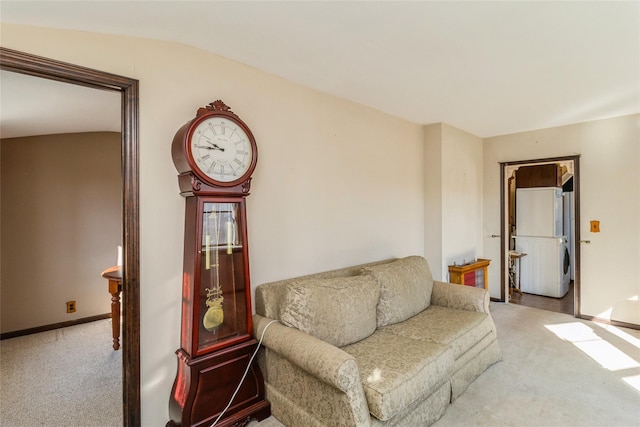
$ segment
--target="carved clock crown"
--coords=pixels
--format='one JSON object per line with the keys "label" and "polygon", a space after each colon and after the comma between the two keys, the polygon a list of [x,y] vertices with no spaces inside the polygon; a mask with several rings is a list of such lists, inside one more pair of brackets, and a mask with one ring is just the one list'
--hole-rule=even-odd
{"label": "carved clock crown", "polygon": [[208,112],[215,111],[224,111],[232,114],[237,117],[231,110],[229,106],[227,106],[222,100],[217,100],[207,105],[208,106],[198,108],[196,116],[199,116]]}

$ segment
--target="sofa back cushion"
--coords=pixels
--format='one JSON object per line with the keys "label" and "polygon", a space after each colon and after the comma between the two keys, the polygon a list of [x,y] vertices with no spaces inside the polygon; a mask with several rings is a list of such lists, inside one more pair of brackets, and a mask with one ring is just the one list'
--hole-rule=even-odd
{"label": "sofa back cushion", "polygon": [[340,347],[360,341],[373,333],[377,326],[377,314],[376,309],[379,296],[379,285],[369,276],[354,276],[322,279],[312,279],[294,280],[287,285],[284,301],[281,306],[280,319],[283,324],[296,328],[331,344]]}
{"label": "sofa back cushion", "polygon": [[362,267],[392,262],[396,259],[387,259],[378,261],[317,273],[311,274],[294,278],[289,278],[259,285],[255,290],[255,310],[257,314],[267,318],[280,320],[280,316],[285,299],[287,286],[293,282],[302,280],[313,279],[327,279],[343,277],[349,277],[361,275]]}
{"label": "sofa back cushion", "polygon": [[427,261],[421,256],[410,256],[385,264],[363,267],[363,274],[374,278],[380,287],[380,295],[377,307],[377,325],[381,327],[397,323],[405,320],[428,308],[430,304],[433,285],[433,279]]}

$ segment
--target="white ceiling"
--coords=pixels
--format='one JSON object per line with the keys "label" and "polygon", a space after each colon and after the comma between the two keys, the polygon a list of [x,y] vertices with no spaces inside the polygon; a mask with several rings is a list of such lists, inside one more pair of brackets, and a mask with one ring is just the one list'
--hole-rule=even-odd
{"label": "white ceiling", "polygon": [[353,101],[420,124],[444,122],[481,137],[531,130],[640,112],[640,2],[548,1],[517,2],[459,1],[370,2],[366,1],[223,2],[217,1],[20,2],[3,0],[0,4],[1,22],[7,22],[145,37],[179,42],[212,52],[320,91]]}
{"label": "white ceiling", "polygon": [[9,138],[29,136],[68,133],[102,131],[121,132],[121,93],[113,91],[106,91],[0,70],[0,138]]}

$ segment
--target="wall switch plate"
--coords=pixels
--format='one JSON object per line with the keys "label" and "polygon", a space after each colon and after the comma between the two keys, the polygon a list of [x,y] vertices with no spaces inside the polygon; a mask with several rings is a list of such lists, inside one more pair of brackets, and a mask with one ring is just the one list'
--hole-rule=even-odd
{"label": "wall switch plate", "polygon": [[599,221],[595,220],[591,220],[593,221],[590,221],[590,231],[595,233],[600,232],[600,225]]}

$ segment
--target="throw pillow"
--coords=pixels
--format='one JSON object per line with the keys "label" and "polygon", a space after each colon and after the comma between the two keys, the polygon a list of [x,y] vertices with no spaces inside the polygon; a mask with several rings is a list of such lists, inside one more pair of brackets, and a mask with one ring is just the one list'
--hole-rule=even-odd
{"label": "throw pillow", "polygon": [[283,324],[293,327],[338,347],[354,343],[367,337],[375,331],[377,325],[376,316],[376,310],[379,294],[379,288],[376,283],[371,277],[360,276],[325,279],[307,279],[293,282],[287,286],[284,303],[281,307],[280,319]]}
{"label": "throw pillow", "polygon": [[405,320],[428,308],[430,304],[433,285],[433,279],[427,262],[422,256],[412,256],[383,264],[365,267],[362,272],[373,277],[380,286],[380,295],[377,307],[377,323],[379,327],[397,323]]}

